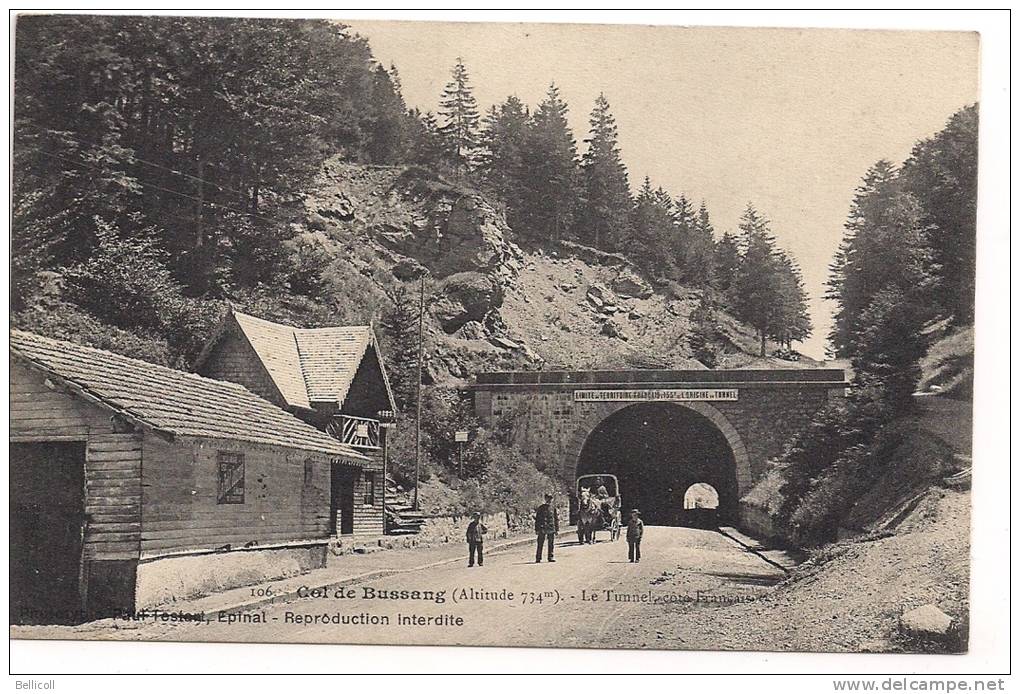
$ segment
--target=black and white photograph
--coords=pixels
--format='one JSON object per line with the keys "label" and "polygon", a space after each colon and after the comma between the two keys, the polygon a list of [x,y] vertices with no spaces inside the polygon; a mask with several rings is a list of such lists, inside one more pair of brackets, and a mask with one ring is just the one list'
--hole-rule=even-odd
{"label": "black and white photograph", "polygon": [[974,453],[975,327],[979,317],[979,125],[982,115],[981,34],[973,30],[752,26],[611,23],[355,19],[324,15],[12,13],[9,341],[10,640],[40,640],[942,655],[948,668],[972,647],[972,479],[1006,474]]}

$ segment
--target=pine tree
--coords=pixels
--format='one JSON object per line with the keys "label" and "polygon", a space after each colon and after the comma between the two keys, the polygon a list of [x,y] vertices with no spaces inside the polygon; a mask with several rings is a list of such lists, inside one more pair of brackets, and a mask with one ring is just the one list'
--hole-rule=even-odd
{"label": "pine tree", "polygon": [[652,189],[650,179],[646,176],[635,200],[630,222],[631,240],[628,250],[628,254],[649,269],[660,274],[670,274],[675,269],[668,254],[663,254],[662,249],[671,243],[675,234],[674,223],[672,217],[672,199],[661,187],[656,190]]}
{"label": "pine tree", "polygon": [[398,85],[393,78],[393,74],[379,64],[373,73],[369,122],[366,128],[368,132],[367,148],[369,160],[377,164],[393,164],[404,160],[406,156],[406,107]]}
{"label": "pine tree", "polygon": [[444,151],[444,145],[435,115],[431,112],[422,113],[417,109],[412,109],[408,115],[407,137],[410,162],[434,171],[438,169],[443,161]]}
{"label": "pine tree", "polygon": [[382,314],[380,325],[386,344],[386,361],[387,373],[398,409],[405,414],[410,412],[415,403],[417,388],[418,299],[401,283],[390,294],[390,305]]}
{"label": "pine tree", "polygon": [[669,214],[670,218],[673,219],[676,213],[675,203],[670,193],[660,186],[655,189],[653,196],[656,202],[662,210]]}
{"label": "pine tree", "polygon": [[545,98],[539,105],[526,131],[522,155],[521,200],[520,223],[524,232],[536,238],[558,240],[571,228],[578,204],[577,155],[576,143],[567,123],[568,108],[555,84],[551,84]]}
{"label": "pine tree", "polygon": [[707,291],[703,291],[698,305],[690,315],[691,330],[688,336],[688,344],[694,357],[708,368],[712,369],[718,365],[720,348],[719,343],[720,336],[715,314],[715,310]]}
{"label": "pine tree", "polygon": [[712,269],[712,285],[719,291],[725,293],[729,291],[733,284],[740,262],[740,254],[739,245],[734,235],[726,231],[717,243],[715,247]]}
{"label": "pine tree", "polygon": [[877,292],[889,286],[906,287],[928,276],[928,269],[921,269],[918,253],[922,250],[924,241],[920,226],[922,213],[914,197],[904,192],[895,168],[890,162],[882,160],[871,167],[858,188],[845,227],[844,237],[831,266],[826,297],[836,303],[833,327],[829,337],[836,356],[850,357],[861,328],[858,320]]}
{"label": "pine tree", "polygon": [[689,234],[694,223],[694,211],[685,194],[681,193],[672,203],[672,214],[675,232],[670,247],[670,251],[673,257],[674,263],[682,277],[685,265],[687,245]]}
{"label": "pine tree", "polygon": [[485,118],[482,136],[482,151],[479,157],[478,171],[485,185],[493,191],[506,205],[511,227],[515,227],[520,216],[524,172],[523,165],[524,150],[529,124],[528,108],[515,96],[510,96],[502,105],[491,107]]}
{"label": "pine tree", "polygon": [[617,141],[618,131],[608,100],[601,92],[592,110],[589,122],[591,127],[589,137],[585,141],[589,146],[581,160],[581,178],[583,205],[576,227],[581,239],[599,249],[621,247],[629,236],[628,217],[632,204],[626,168],[621,159]]}
{"label": "pine tree", "polygon": [[937,314],[939,307],[934,297],[939,285],[937,271],[923,226],[923,211],[914,196],[904,191],[896,170],[889,162],[881,161],[870,168],[857,190],[845,228],[844,238],[830,270],[827,297],[837,304],[829,343],[835,355],[850,358],[858,383],[878,386],[885,398],[897,406],[909,406],[912,389],[916,384],[917,362],[924,350],[923,326]]}
{"label": "pine tree", "polygon": [[792,258],[783,251],[778,251],[776,255],[780,300],[776,321],[770,331],[770,337],[784,346],[788,352],[792,350],[792,342],[805,340],[811,334],[812,324],[808,310],[807,297],[800,269]]}
{"label": "pine tree", "polygon": [[900,174],[904,191],[911,193],[920,204],[922,226],[925,230],[926,242],[931,248],[935,275],[938,280],[938,287],[931,297],[946,315],[952,315],[957,324],[967,324],[973,321],[975,300],[978,119],[977,105],[972,105],[960,110],[950,118],[945,128],[933,137],[919,142],[913,149],[910,157],[904,164]]}
{"label": "pine tree", "polygon": [[[683,280],[689,285],[704,286],[710,282],[714,257],[714,230],[712,226],[706,204],[703,201],[697,213],[685,213],[681,234],[684,240],[682,245],[681,270]],[[685,198],[681,197],[685,209],[690,207]]]}
{"label": "pine tree", "polygon": [[446,157],[451,166],[461,174],[472,170],[477,152],[480,120],[477,103],[474,97],[467,70],[461,58],[458,58],[452,72],[452,79],[445,87],[440,98],[440,114],[444,121],[439,130],[444,139]]}
{"label": "pine tree", "polygon": [[766,339],[777,322],[781,300],[781,293],[774,238],[770,231],[768,221],[758,213],[750,202],[741,218],[739,227],[742,234],[741,241],[744,249],[735,279],[731,290],[733,307],[739,319],[753,326],[758,333],[760,342],[760,356],[766,356]]}

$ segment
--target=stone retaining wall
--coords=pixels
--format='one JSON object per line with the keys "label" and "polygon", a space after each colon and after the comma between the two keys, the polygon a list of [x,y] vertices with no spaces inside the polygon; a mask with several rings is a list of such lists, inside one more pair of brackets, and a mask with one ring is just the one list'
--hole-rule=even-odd
{"label": "stone retaining wall", "polygon": [[138,563],[135,602],[136,610],[186,600],[229,589],[302,574],[326,566],[326,545],[326,543],[309,546],[272,548],[161,558]]}
{"label": "stone retaining wall", "polygon": [[[422,543],[464,542],[467,527],[471,520],[469,516],[437,516],[428,518],[417,536]],[[482,522],[486,527],[488,532],[486,536],[487,540],[505,539],[512,533],[511,525],[508,520],[508,513],[494,513],[482,515]]]}

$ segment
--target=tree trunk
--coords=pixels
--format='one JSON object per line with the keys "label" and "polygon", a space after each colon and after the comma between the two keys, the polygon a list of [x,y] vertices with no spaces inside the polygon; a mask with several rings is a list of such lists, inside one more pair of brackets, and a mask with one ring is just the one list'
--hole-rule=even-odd
{"label": "tree trunk", "polygon": [[203,177],[205,162],[204,157],[200,157],[196,169],[196,176],[199,180],[198,187],[196,219],[195,248],[197,249],[202,247],[204,243],[203,214],[205,185],[204,184]]}
{"label": "tree trunk", "polygon": [[254,180],[251,191],[251,212],[254,214],[258,214],[259,210],[260,184],[260,166],[256,165],[254,168]]}
{"label": "tree trunk", "polygon": [[760,357],[766,357],[766,336],[764,330],[759,330],[760,338]]}

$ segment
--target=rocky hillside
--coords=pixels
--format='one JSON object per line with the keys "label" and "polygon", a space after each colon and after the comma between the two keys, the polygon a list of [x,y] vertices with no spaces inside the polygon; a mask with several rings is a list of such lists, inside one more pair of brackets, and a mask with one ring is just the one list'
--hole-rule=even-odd
{"label": "rocky hillside", "polygon": [[[429,375],[436,382],[463,379],[480,370],[558,368],[705,368],[692,357],[686,337],[690,329],[689,316],[700,301],[700,291],[656,282],[624,257],[565,242],[540,246],[519,246],[500,209],[476,191],[431,178],[419,169],[354,165],[335,159],[328,161],[315,187],[307,196],[304,240],[325,248],[383,287],[398,282],[413,283],[424,271],[428,305],[427,334],[430,351]],[[804,363],[757,358],[754,334],[722,311],[717,314],[723,367],[796,366]]]}

